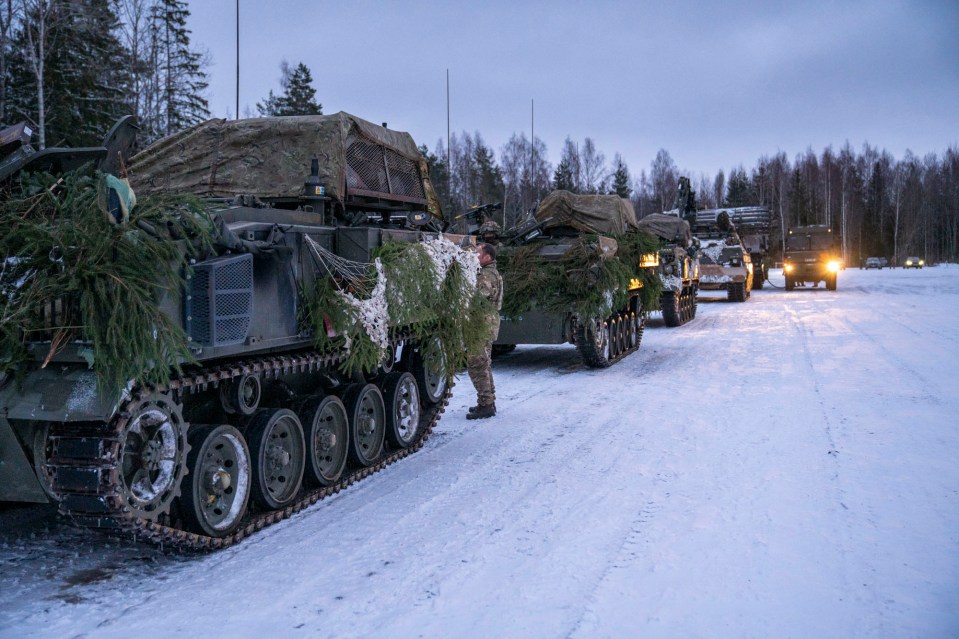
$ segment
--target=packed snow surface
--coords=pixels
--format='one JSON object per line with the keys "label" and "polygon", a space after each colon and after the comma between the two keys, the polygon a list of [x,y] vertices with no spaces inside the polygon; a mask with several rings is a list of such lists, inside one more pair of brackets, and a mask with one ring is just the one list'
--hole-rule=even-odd
{"label": "packed snow surface", "polygon": [[[45,507],[8,507],[0,512],[0,634],[4,637],[571,637],[957,637],[959,627],[959,267],[941,266],[921,270],[843,271],[836,293],[813,287],[789,292],[767,286],[744,304],[703,297],[696,320],[673,330],[652,317],[640,350],[607,370],[585,369],[571,346],[523,346],[495,363],[498,415],[491,420],[465,421],[466,408],[474,402],[469,381],[462,375],[449,408],[423,451],[224,552],[185,557],[70,527]],[[782,274],[774,270],[770,283],[782,286]]]}

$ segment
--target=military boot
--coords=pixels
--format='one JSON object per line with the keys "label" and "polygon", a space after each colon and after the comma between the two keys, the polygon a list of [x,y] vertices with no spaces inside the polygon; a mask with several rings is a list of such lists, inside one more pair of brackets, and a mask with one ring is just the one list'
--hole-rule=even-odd
{"label": "military boot", "polygon": [[495,404],[490,404],[488,405],[479,405],[475,407],[475,410],[471,410],[466,417],[468,420],[489,418],[496,415],[496,409]]}

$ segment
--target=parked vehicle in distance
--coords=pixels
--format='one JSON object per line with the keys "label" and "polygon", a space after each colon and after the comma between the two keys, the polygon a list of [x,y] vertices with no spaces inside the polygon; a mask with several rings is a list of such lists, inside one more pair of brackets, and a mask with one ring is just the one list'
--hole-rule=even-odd
{"label": "parked vehicle in distance", "polygon": [[881,259],[878,257],[868,257],[865,262],[865,268],[868,269],[872,268],[876,268],[881,270],[883,267]]}
{"label": "parked vehicle in distance", "polygon": [[924,265],[924,261],[918,257],[914,256],[906,257],[906,260],[904,264],[904,268],[917,268],[921,269]]}
{"label": "parked vehicle in distance", "polygon": [[888,259],[884,257],[879,257],[880,267],[887,267],[889,266]]}

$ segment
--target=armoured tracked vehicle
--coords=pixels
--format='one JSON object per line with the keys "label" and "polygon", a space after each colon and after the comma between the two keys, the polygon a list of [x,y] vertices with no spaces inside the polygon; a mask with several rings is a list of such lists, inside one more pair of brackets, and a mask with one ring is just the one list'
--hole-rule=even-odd
{"label": "armoured tracked vehicle", "polygon": [[767,275],[767,268],[771,222],[771,211],[766,207],[740,207],[695,211],[692,222],[693,234],[701,240],[724,234],[717,226],[721,214],[726,214],[746,252],[748,252],[753,268],[753,289],[762,289]]}
{"label": "armoured tracked vehicle", "polygon": [[[733,208],[696,210],[692,223],[693,233],[706,246],[706,241],[727,240],[732,233],[720,229],[721,218],[725,215],[739,239],[739,243],[747,254],[752,265],[753,277],[752,289],[758,290],[763,288],[767,275],[767,266],[769,246],[769,234],[771,226],[771,211],[765,207],[737,207]],[[725,241],[724,244],[735,246],[736,242]],[[746,263],[745,256],[739,262]],[[733,261],[727,258],[726,263]],[[730,257],[737,257],[731,253]]]}
{"label": "armoured tracked vehicle", "polygon": [[659,253],[658,273],[662,283],[662,292],[659,299],[659,307],[665,324],[669,327],[681,326],[695,317],[697,309],[697,300],[700,278],[700,271],[698,255],[698,245],[691,233],[688,217],[695,211],[695,193],[691,190],[688,178],[681,177],[679,183],[675,205],[671,211],[649,215],[639,220],[638,225],[640,229],[659,238],[662,243]]}
{"label": "armoured tracked vehicle", "polygon": [[838,272],[841,266],[841,255],[838,238],[829,227],[824,224],[789,228],[786,239],[786,249],[784,257],[785,290],[792,291],[797,285],[802,286],[809,282],[815,286],[824,281],[828,290],[836,290]]}
{"label": "armoured tracked vehicle", "polygon": [[499,335],[493,347],[498,354],[510,350],[518,344],[574,344],[587,367],[606,368],[639,348],[650,303],[650,287],[655,288],[655,269],[658,264],[656,239],[638,230],[631,202],[614,195],[578,195],[565,191],[554,191],[541,202],[533,217],[506,233],[499,253],[498,267],[504,278],[504,301]]}
{"label": "armoured tracked vehicle", "polygon": [[[105,384],[119,373],[90,358],[114,351],[112,362],[138,361],[139,353],[109,339],[90,342],[91,318],[105,323],[142,317],[139,309],[90,307],[87,299],[50,298],[10,344],[23,351],[19,362],[5,352],[0,377],[0,501],[58,502],[60,512],[81,525],[119,531],[147,541],[193,550],[221,549],[418,450],[441,415],[451,393],[451,348],[437,326],[464,315],[464,308],[449,308],[449,318],[421,313],[417,309],[441,307],[438,290],[462,294],[479,265],[474,255],[434,232],[445,225],[423,161],[411,137],[340,112],[334,115],[208,122],[161,141],[127,161],[138,205],[120,183],[100,191],[102,209],[114,219],[104,228],[114,248],[106,253],[104,269],[143,249],[143,271],[148,270],[151,241],[171,247],[178,284],[156,293],[157,315],[146,344],[182,334],[185,348],[168,362],[154,361],[143,380],[134,375],[117,385]],[[394,309],[393,284],[378,272],[388,255],[406,255],[404,247],[417,247],[415,267],[428,272],[430,304],[410,294]],[[195,210],[183,207],[150,223],[136,215],[150,200],[171,196],[194,195],[206,213],[208,241],[202,241],[185,226],[203,227]],[[26,256],[5,254],[0,263],[0,311],[13,311],[2,302],[25,297],[31,272],[23,273]],[[103,165],[120,146],[46,153],[74,159],[69,165],[35,158],[33,164],[58,173],[88,161]],[[18,165],[4,174],[8,198],[32,155],[23,129],[4,136],[17,138]],[[372,295],[367,301],[356,291],[380,251]],[[59,180],[48,188],[56,206],[72,197]],[[65,247],[50,251],[50,259],[69,269],[73,254]],[[316,300],[334,300],[346,320]],[[132,278],[118,283],[124,290],[135,285]]]}
{"label": "armoured tracked vehicle", "polygon": [[[755,272],[750,253],[744,245],[736,228],[726,211],[720,211],[714,217],[699,211],[695,213],[694,233],[701,246],[700,255],[700,290],[726,290],[729,301],[744,302],[749,298],[755,280]],[[707,222],[712,217],[712,223]]]}

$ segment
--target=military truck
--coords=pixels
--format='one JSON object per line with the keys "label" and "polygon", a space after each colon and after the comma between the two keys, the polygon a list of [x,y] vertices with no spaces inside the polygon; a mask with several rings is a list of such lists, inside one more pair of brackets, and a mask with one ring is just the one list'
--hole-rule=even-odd
{"label": "military truck", "polygon": [[821,282],[825,282],[827,290],[837,290],[837,276],[841,266],[841,252],[839,239],[828,225],[812,225],[790,228],[787,233],[783,267],[785,280],[785,289],[790,292],[797,286],[803,286],[808,283],[817,286]]}
{"label": "military truck", "polygon": [[693,231],[700,244],[700,290],[726,290],[729,301],[744,302],[749,298],[755,280],[752,259],[728,213],[720,210],[715,216],[705,212],[696,212]]}
{"label": "military truck", "polygon": [[680,177],[674,208],[667,212],[645,216],[638,221],[638,228],[660,239],[658,274],[662,285],[662,290],[659,300],[659,308],[666,326],[671,327],[681,326],[694,318],[697,311],[697,299],[700,280],[699,252],[698,242],[693,238],[688,218],[695,210],[695,194],[691,189],[688,178]]}
{"label": "military truck", "polygon": [[[4,132],[3,187],[0,269],[0,341],[0,501],[56,502],[61,513],[80,525],[113,531],[163,545],[195,550],[222,549],[417,450],[441,416],[463,348],[471,272],[478,270],[477,256],[434,232],[445,224],[423,160],[410,136],[341,112],[335,115],[210,121],[154,144],[132,158],[121,157],[126,146],[109,141],[104,147],[31,153],[26,127]],[[49,251],[34,256],[17,236],[24,229],[55,230]],[[88,168],[69,172],[86,162],[104,168],[129,165],[129,181]],[[60,289],[35,285],[66,283],[72,271],[83,282]],[[58,225],[45,224],[43,207],[58,211]],[[23,173],[30,166],[49,173]]]}
{"label": "military truck", "polygon": [[720,217],[725,214],[745,251],[749,256],[753,271],[753,280],[752,289],[758,290],[763,288],[768,272],[769,235],[771,226],[771,212],[768,207],[752,206],[715,209],[706,209],[695,212],[692,220],[693,234],[702,241],[708,239],[714,242],[718,238],[724,239],[727,234],[721,231],[718,226]]}
{"label": "military truck", "polygon": [[598,368],[607,367],[640,348],[646,317],[656,294],[657,240],[638,230],[632,203],[615,195],[580,195],[559,189],[545,197],[532,217],[504,234],[498,257],[498,267],[504,278],[504,301],[499,334],[493,348],[498,353],[507,352],[518,344],[574,344],[586,365]]}

